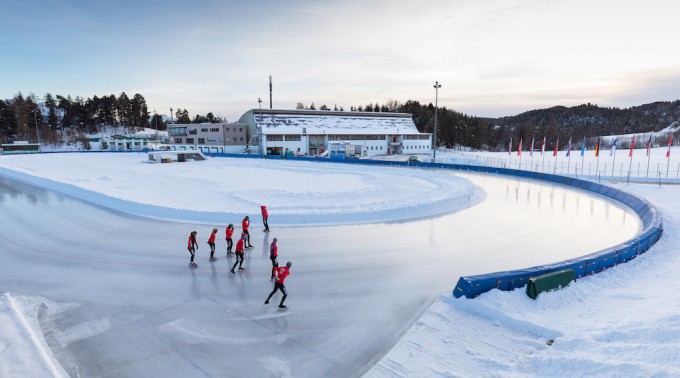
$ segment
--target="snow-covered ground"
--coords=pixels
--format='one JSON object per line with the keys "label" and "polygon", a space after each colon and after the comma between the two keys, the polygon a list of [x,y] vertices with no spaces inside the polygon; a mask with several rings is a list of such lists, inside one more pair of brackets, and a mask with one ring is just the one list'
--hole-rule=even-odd
{"label": "snow-covered ground", "polygon": [[[648,253],[633,261],[597,275],[581,279],[563,291],[542,294],[534,302],[520,290],[509,292],[492,291],[474,299],[453,299],[449,293],[443,293],[391,350],[366,376],[680,376],[680,301],[677,295],[680,284],[672,278],[680,266],[677,250],[680,221],[679,186],[611,183],[626,190],[643,196],[658,206],[664,217],[665,235]],[[290,224],[303,224],[298,215],[306,211],[336,218],[329,223],[349,223],[356,218],[361,222],[380,222],[395,219],[388,216],[393,205],[407,218],[434,215],[472,205],[481,197],[472,183],[457,177],[446,181],[429,171],[413,170],[414,180],[404,177],[402,168],[382,168],[377,181],[372,167],[320,165],[312,163],[271,162],[236,159],[237,164],[221,171],[217,164],[221,159],[185,164],[138,164],[140,171],[132,171],[127,164],[111,164],[107,154],[87,154],[87,164],[67,159],[68,155],[0,156],[0,167],[19,171],[116,197],[114,209],[125,202],[140,202],[155,206],[176,206],[186,213],[197,212],[204,215],[214,212],[223,217],[238,219],[248,213],[256,222],[259,203],[266,202],[274,220],[288,219]],[[32,320],[30,298],[14,298],[5,293],[0,299],[2,336],[0,343],[0,376],[41,376],[62,374],[59,368],[51,365],[49,352],[25,319]],[[366,218],[361,209],[377,198],[382,199],[376,204],[377,218]],[[453,190],[451,202],[461,202],[458,206],[441,208],[447,200],[434,193]],[[146,160],[144,154],[116,154],[116,159]],[[26,366],[26,354],[41,354],[40,362]],[[263,194],[253,200],[244,189],[253,185]],[[313,183],[314,190],[296,188],[291,181]],[[460,159],[455,153],[437,152],[444,159]],[[225,196],[231,193],[238,195],[228,197],[232,207],[224,208]],[[63,191],[74,190],[71,186],[51,184]],[[348,192],[355,187],[362,188],[365,195]],[[335,200],[336,207],[329,209],[322,203]],[[490,158],[501,158],[504,154],[482,154]],[[351,202],[357,198],[364,203],[358,206]],[[275,189],[285,186],[285,196]],[[169,202],[149,203],[149,198]],[[306,208],[298,213],[295,204]],[[211,204],[206,209],[196,202]],[[126,166],[118,172],[115,165]]]}
{"label": "snow-covered ground", "polygon": [[[190,221],[199,223],[220,224],[226,219],[240,219],[244,215],[257,215],[262,204],[268,207],[273,222],[280,225],[373,223],[427,217],[463,209],[483,199],[483,193],[468,181],[458,177],[438,174],[427,170],[410,170],[406,180],[403,168],[325,164],[252,159],[212,159],[190,163],[140,164],[148,159],[145,153],[87,153],[74,160],[73,154],[8,155],[0,158],[0,167],[44,178],[74,187],[62,186],[61,190],[74,193],[79,187],[78,196],[88,196],[90,201],[135,214],[155,218]],[[105,196],[97,196],[89,192],[100,193]]]}

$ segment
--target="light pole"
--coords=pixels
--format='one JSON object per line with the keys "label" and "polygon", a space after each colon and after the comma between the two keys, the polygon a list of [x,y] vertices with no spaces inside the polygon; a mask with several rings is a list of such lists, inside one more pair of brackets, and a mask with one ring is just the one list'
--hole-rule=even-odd
{"label": "light pole", "polygon": [[436,158],[436,146],[437,140],[436,136],[437,132],[438,110],[438,89],[441,88],[441,84],[439,84],[436,80],[434,87],[436,91],[435,110],[435,118],[434,129],[433,150],[433,163]]}
{"label": "light pole", "polygon": [[34,117],[36,129],[37,137],[39,146],[41,144],[39,130],[37,122],[37,104],[34,108]]}

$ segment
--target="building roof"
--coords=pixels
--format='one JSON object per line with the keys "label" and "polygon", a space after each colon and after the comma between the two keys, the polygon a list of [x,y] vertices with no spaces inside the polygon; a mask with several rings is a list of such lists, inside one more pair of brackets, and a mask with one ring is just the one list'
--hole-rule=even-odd
{"label": "building roof", "polygon": [[331,134],[335,135],[342,134],[361,134],[365,135],[386,134],[411,135],[420,134],[413,121],[411,114],[403,113],[388,113],[324,111],[296,110],[283,110],[253,109],[248,113],[252,113],[256,126],[261,129],[261,133],[265,135],[278,134],[310,134],[314,135],[325,134]]}

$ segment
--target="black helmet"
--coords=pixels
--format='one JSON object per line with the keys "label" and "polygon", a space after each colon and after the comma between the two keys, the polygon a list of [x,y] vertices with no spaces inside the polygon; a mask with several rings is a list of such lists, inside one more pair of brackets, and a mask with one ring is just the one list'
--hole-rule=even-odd
{"label": "black helmet", "polygon": [[233,228],[234,227],[232,223],[231,222],[228,226],[228,227],[232,227]]}
{"label": "black helmet", "polygon": [[277,242],[277,238],[273,238],[273,242]]}
{"label": "black helmet", "polygon": [[290,268],[292,265],[292,264],[290,261],[286,263],[286,267]]}
{"label": "black helmet", "polygon": [[218,228],[213,228],[213,232],[217,232],[218,230]]}
{"label": "black helmet", "polygon": [[249,216],[245,216],[245,219],[249,219]]}
{"label": "black helmet", "polygon": [[191,235],[196,235],[197,233],[197,231],[193,231],[192,230]]}

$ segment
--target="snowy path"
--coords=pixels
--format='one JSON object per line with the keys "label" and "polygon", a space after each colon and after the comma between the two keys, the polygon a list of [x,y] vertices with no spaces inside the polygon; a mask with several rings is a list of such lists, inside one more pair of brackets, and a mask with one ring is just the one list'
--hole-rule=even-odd
{"label": "snowy path", "polygon": [[[351,226],[278,228],[274,223],[270,234],[253,231],[254,248],[247,255],[244,274],[228,274],[222,238],[218,239],[219,262],[207,263],[207,227],[150,220],[91,206],[68,197],[0,178],[0,205],[5,220],[0,236],[0,289],[13,294],[48,298],[39,322],[53,351],[68,374],[84,376],[335,376],[340,377],[361,375],[383,356],[439,293],[450,291],[459,275],[530,266],[581,255],[629,239],[641,226],[633,214],[608,201],[570,190],[510,178],[464,175],[487,191],[487,199],[481,204],[453,214],[418,221]],[[289,311],[283,312],[262,304],[272,286],[267,248],[272,237],[278,237],[281,260],[294,262],[287,285]],[[191,229],[199,230],[198,270],[187,270],[186,237]]]}

